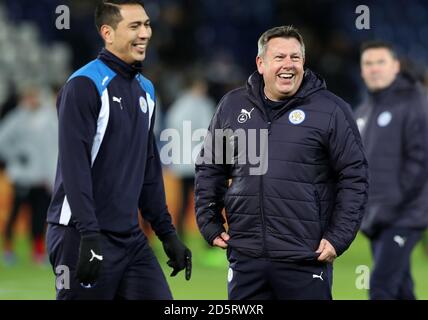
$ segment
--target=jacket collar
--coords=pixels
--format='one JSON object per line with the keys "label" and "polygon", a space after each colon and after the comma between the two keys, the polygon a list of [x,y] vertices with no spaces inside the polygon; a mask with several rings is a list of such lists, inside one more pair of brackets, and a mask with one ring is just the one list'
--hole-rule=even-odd
{"label": "jacket collar", "polygon": [[125,77],[130,79],[135,77],[137,73],[141,72],[141,62],[134,63],[136,64],[131,65],[125,62],[109,51],[107,49],[103,48],[97,57],[102,61],[109,67],[116,72]]}
{"label": "jacket collar", "polygon": [[[314,93],[320,90],[326,89],[326,84],[323,78],[314,72],[309,69],[305,69],[304,76],[302,82],[298,90],[295,95],[284,101],[284,105],[279,108],[286,109],[295,102],[299,101],[308,97]],[[247,80],[246,88],[249,95],[251,101],[266,115],[265,109],[263,105],[264,98],[262,95],[264,84],[263,77],[256,70]],[[279,115],[283,113],[284,112],[280,112]]]}
{"label": "jacket collar", "polygon": [[393,97],[393,92],[405,91],[413,88],[416,82],[411,76],[404,73],[399,73],[396,78],[391,84],[391,85],[381,90],[373,92],[368,92],[369,100],[376,105],[380,103],[384,102],[392,97]]}

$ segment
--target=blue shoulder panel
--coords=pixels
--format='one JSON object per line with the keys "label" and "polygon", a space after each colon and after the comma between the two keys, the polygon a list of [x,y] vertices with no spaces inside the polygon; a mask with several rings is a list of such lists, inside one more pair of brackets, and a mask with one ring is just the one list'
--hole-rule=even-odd
{"label": "blue shoulder panel", "polygon": [[108,85],[111,80],[115,77],[116,73],[100,60],[99,59],[95,59],[75,72],[71,75],[67,82],[74,78],[78,76],[84,76],[89,78],[93,81],[96,86],[101,97],[103,92]]}
{"label": "blue shoulder panel", "polygon": [[140,85],[146,93],[148,93],[153,100],[155,100],[155,92],[154,87],[151,81],[146,78],[140,73],[138,73],[136,77]]}

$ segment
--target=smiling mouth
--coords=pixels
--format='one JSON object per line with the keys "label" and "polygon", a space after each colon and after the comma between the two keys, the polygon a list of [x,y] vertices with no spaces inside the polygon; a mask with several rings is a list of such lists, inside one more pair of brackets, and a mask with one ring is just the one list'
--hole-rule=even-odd
{"label": "smiling mouth", "polygon": [[295,76],[295,74],[291,73],[281,73],[276,76],[279,78],[285,80],[292,80]]}
{"label": "smiling mouth", "polygon": [[147,46],[146,44],[132,44],[134,45],[132,46],[140,51],[145,51]]}

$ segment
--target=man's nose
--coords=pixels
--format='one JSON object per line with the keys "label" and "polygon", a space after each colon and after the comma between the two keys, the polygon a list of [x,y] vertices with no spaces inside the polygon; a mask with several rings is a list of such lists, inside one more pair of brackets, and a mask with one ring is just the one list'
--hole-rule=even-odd
{"label": "man's nose", "polygon": [[374,75],[378,74],[380,70],[379,69],[378,67],[374,66],[370,69],[370,74]]}
{"label": "man's nose", "polygon": [[286,57],[283,61],[283,66],[281,66],[285,69],[288,69],[292,67],[293,67],[293,62],[291,58],[290,57]]}
{"label": "man's nose", "polygon": [[140,29],[140,31],[138,35],[139,38],[148,39],[150,39],[152,32],[151,33],[151,28],[143,25]]}

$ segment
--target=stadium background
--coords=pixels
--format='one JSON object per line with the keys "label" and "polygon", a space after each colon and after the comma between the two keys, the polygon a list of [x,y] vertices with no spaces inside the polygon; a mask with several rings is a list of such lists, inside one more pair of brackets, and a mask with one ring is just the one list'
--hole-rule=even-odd
{"label": "stadium background", "polygon": [[[261,33],[272,26],[292,24],[303,32],[307,48],[306,66],[319,73],[326,79],[328,88],[355,106],[363,98],[364,90],[359,73],[359,46],[362,41],[376,38],[390,41],[395,44],[406,69],[428,85],[428,3],[421,0],[336,1],[326,0],[311,1],[251,0],[145,0],[146,9],[152,21],[153,35],[144,64],[144,73],[154,82],[160,103],[157,131],[162,130],[164,117],[169,107],[181,93],[187,72],[196,68],[208,79],[210,96],[217,102],[226,91],[241,85],[255,68],[256,42]],[[35,0],[0,1],[0,112],[2,116],[17,103],[17,90],[27,82],[36,82],[54,92],[61,86],[71,72],[95,58],[102,44],[93,25],[94,1],[76,0],[69,1]],[[24,206],[15,230],[18,261],[14,266],[7,266],[0,258],[0,299],[53,299],[54,278],[48,265],[34,265],[29,257],[28,228],[30,210]],[[169,279],[175,297],[179,299],[226,299],[227,264],[221,254],[214,265],[205,263],[207,250],[195,227],[192,209],[189,205],[187,225],[189,235],[186,240],[194,255],[194,269],[192,281],[186,282],[181,276]],[[356,268],[361,265],[371,266],[368,242],[360,234],[353,245],[335,264],[334,299],[367,299],[367,290],[355,288]],[[413,267],[418,298],[428,299],[428,259],[420,245],[413,255]],[[0,172],[0,232],[4,232],[4,225],[13,195],[6,176]],[[172,214],[176,214],[180,193],[179,184],[171,172],[165,167],[165,179],[168,205]],[[356,16],[355,9],[362,3],[370,8],[370,30],[358,30],[355,25]],[[58,15],[54,11],[60,4],[70,7],[70,29],[59,30],[54,26]],[[153,244],[163,266],[166,260],[159,243],[153,238]]]}

